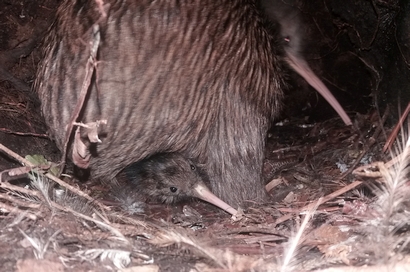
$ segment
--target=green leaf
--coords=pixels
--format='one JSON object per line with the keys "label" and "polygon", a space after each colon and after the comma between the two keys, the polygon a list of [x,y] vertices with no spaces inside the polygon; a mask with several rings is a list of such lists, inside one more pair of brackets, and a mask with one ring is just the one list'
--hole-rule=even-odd
{"label": "green leaf", "polygon": [[35,155],[29,155],[25,156],[25,159],[29,161],[31,163],[37,166],[42,165],[47,165],[52,167],[49,168],[48,172],[49,172],[55,176],[57,176],[59,172],[59,167],[55,166],[51,166],[53,164],[47,160],[43,155],[39,155],[37,154]]}

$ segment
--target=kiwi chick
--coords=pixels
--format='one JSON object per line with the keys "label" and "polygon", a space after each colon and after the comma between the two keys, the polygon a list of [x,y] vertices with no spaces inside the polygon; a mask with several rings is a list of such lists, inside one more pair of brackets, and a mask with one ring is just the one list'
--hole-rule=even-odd
{"label": "kiwi chick", "polygon": [[236,214],[236,210],[234,209],[210,192],[204,181],[206,177],[205,173],[189,159],[178,153],[159,153],[141,161],[132,164],[125,169],[124,172],[128,178],[132,190],[143,196],[148,200],[156,200],[163,203],[170,204],[184,199],[196,197],[208,202],[232,214]]}

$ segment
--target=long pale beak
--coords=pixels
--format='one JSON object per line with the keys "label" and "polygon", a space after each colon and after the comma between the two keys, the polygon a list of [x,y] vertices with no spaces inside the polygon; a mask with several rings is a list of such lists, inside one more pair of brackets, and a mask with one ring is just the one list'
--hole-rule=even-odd
{"label": "long pale beak", "polygon": [[306,62],[305,60],[297,58],[296,56],[289,52],[287,52],[288,62],[291,67],[297,72],[314,88],[323,96],[339,115],[346,125],[350,125],[352,124],[351,120],[337,100],[323,83],[314,73]]}
{"label": "long pale beak", "polygon": [[194,191],[197,197],[218,207],[233,215],[237,214],[237,210],[236,210],[226,203],[213,194],[205,185],[199,184],[194,187]]}

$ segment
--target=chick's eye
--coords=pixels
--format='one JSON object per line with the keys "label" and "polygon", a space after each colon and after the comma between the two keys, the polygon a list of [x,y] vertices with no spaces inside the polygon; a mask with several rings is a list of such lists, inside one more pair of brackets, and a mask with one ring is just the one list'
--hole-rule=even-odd
{"label": "chick's eye", "polygon": [[190,165],[191,170],[195,171],[196,169],[197,168],[193,165]]}
{"label": "chick's eye", "polygon": [[173,193],[177,192],[178,189],[175,187],[170,187],[170,191]]}

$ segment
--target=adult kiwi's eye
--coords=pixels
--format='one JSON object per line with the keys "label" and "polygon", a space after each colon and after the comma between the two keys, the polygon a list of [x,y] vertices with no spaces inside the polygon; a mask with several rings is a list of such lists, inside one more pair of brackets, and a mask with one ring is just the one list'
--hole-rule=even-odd
{"label": "adult kiwi's eye", "polygon": [[195,171],[196,169],[196,167],[195,166],[191,164],[190,166],[191,170]]}
{"label": "adult kiwi's eye", "polygon": [[170,187],[170,191],[173,193],[177,192],[178,189],[175,187]]}

